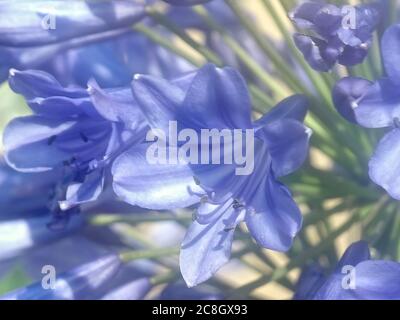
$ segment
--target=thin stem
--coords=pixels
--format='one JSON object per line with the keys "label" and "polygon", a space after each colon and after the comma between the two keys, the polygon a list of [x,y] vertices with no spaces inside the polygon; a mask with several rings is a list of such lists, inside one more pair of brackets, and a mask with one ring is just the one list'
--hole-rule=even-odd
{"label": "thin stem", "polygon": [[124,252],[120,253],[120,259],[124,262],[129,262],[135,260],[144,259],[148,259],[157,258],[179,254],[180,248],[178,247],[174,247],[170,248],[160,248],[144,250],[137,250]]}
{"label": "thin stem", "polygon": [[235,54],[238,58],[247,68],[251,72],[268,88],[278,95],[278,98],[282,98],[287,97],[290,93],[282,82],[279,82],[266,72],[263,69],[254,58],[249,55],[240,45],[236,40],[231,37],[221,25],[211,17],[205,9],[201,6],[193,7],[193,11],[199,15],[203,20],[210,28],[215,30],[219,33],[226,44]]}

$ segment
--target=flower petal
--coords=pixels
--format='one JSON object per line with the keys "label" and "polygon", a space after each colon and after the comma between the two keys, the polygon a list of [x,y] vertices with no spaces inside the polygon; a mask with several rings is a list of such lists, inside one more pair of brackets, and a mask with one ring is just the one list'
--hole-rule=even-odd
{"label": "flower petal", "polygon": [[400,94],[396,85],[390,79],[381,79],[369,87],[364,94],[354,106],[354,112],[357,123],[368,128],[378,128],[389,127],[393,125],[395,118],[400,118]]}
{"label": "flower petal", "polygon": [[400,85],[400,25],[396,23],[396,25],[389,27],[385,32],[382,39],[381,48],[384,63],[386,72],[392,81]]}
{"label": "flower petal", "polygon": [[203,225],[197,222],[193,222],[188,231],[182,244],[180,256],[180,266],[183,277],[186,283],[190,287],[195,286],[207,280],[223,266],[229,260],[233,238],[234,230],[236,226],[235,222],[238,214],[232,206],[221,206],[221,209],[216,214],[216,219],[209,224]]}
{"label": "flower petal", "polygon": [[341,269],[345,266],[351,266],[355,267],[356,266],[360,263],[364,261],[369,260],[371,259],[370,252],[367,241],[359,241],[357,242],[352,244],[345,252],[339,262],[337,268],[338,271],[341,272]]}
{"label": "flower petal", "polygon": [[132,84],[132,89],[134,97],[151,127],[157,129],[162,129],[168,133],[169,121],[176,120],[176,111],[179,106],[184,100],[185,93],[178,85],[172,84],[166,80],[144,75],[135,75]]}
{"label": "flower petal", "polygon": [[308,110],[308,106],[309,102],[307,98],[302,95],[299,94],[288,97],[279,103],[261,118],[254,123],[256,128],[267,126],[266,125],[278,120],[289,119],[294,119],[303,122]]}
{"label": "flower petal", "polygon": [[203,191],[197,186],[193,177],[193,173],[187,165],[173,164],[150,164],[146,158],[146,152],[148,145],[142,145],[129,150],[116,159],[112,168],[114,190],[119,197],[125,201],[133,205],[137,205],[145,208],[161,210],[166,209],[174,209],[187,207],[198,202]]}
{"label": "flower petal", "polygon": [[246,215],[245,220],[251,234],[260,245],[266,248],[279,251],[287,251],[291,246],[294,238],[300,229],[302,224],[302,217],[299,209],[292,197],[288,189],[282,184],[275,180],[274,176],[270,175],[264,179],[264,183],[256,190],[250,203],[254,210],[250,210]]}
{"label": "flower petal", "polygon": [[299,34],[294,34],[294,41],[297,47],[302,53],[307,62],[309,63],[312,68],[318,71],[327,72],[332,68],[336,61],[333,59],[328,59],[325,55],[328,45],[325,41],[317,38],[305,35]]}
{"label": "flower petal", "polygon": [[285,119],[276,121],[266,126],[258,132],[258,133],[266,143],[272,158],[272,166],[274,173],[277,177],[284,176],[294,172],[302,165],[308,156],[309,146],[309,141],[311,134],[311,130],[298,121],[289,119]]}
{"label": "flower petal", "polygon": [[129,88],[125,89],[102,90],[94,80],[88,82],[88,91],[94,106],[101,116],[110,121],[117,122],[122,122],[126,124],[128,128],[133,128],[143,124],[145,118],[135,102],[131,91]]}
{"label": "flower petal", "polygon": [[52,169],[64,161],[70,158],[69,154],[49,144],[49,139],[62,133],[73,127],[77,121],[66,121],[62,120],[48,119],[38,116],[27,116],[14,119],[9,123],[4,132],[3,141],[5,148],[5,153],[8,164],[19,171],[30,172],[34,172],[47,171]]}
{"label": "flower petal", "polygon": [[66,200],[59,202],[61,210],[66,210],[71,208],[76,205],[97,200],[103,190],[104,184],[104,173],[101,169],[100,172],[96,170],[86,176],[84,182],[79,182],[73,183],[68,186],[66,196]]}
{"label": "flower petal", "polygon": [[336,83],[333,89],[332,94],[333,101],[335,106],[337,110],[344,118],[353,123],[357,123],[354,112],[354,107],[357,107],[360,101],[373,83],[367,80],[361,78],[355,77],[345,77]]}
{"label": "flower petal", "polygon": [[374,154],[369,163],[369,176],[374,182],[383,188],[394,198],[400,200],[400,164],[399,160],[400,154],[400,129],[396,128],[391,131],[384,136],[376,149]]}

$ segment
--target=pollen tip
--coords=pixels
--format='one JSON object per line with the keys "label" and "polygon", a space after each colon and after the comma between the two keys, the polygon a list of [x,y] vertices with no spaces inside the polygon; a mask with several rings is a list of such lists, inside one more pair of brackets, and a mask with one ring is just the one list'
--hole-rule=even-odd
{"label": "pollen tip", "polygon": [[9,71],[9,75],[11,76],[15,76],[17,72],[17,70],[13,68],[12,67]]}
{"label": "pollen tip", "polygon": [[359,106],[357,101],[353,101],[352,103],[351,101],[351,108],[354,109],[358,108],[358,106]]}
{"label": "pollen tip", "polygon": [[60,201],[59,204],[60,209],[63,211],[70,209],[72,207],[70,203],[67,201]]}
{"label": "pollen tip", "polygon": [[139,74],[135,74],[133,77],[134,80],[139,80],[141,77],[141,75]]}

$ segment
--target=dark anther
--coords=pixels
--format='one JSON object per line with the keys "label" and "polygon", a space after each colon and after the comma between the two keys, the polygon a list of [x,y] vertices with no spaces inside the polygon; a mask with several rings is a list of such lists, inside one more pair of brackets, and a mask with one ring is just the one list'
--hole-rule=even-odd
{"label": "dark anther", "polygon": [[80,136],[82,140],[86,143],[90,140],[88,138],[84,133],[80,132]]}
{"label": "dark anther", "polygon": [[53,144],[57,137],[57,135],[55,135],[51,136],[48,140],[47,143],[49,146]]}
{"label": "dark anther", "polygon": [[76,161],[77,160],[74,156],[72,157],[68,160],[64,160],[63,163],[64,166],[68,166],[71,165],[76,162]]}
{"label": "dark anther", "polygon": [[236,200],[234,200],[232,205],[233,209],[237,210],[238,209],[243,208],[243,206],[239,201],[235,199]]}
{"label": "dark anther", "polygon": [[224,229],[225,232],[229,232],[235,229],[235,227],[228,227]]}

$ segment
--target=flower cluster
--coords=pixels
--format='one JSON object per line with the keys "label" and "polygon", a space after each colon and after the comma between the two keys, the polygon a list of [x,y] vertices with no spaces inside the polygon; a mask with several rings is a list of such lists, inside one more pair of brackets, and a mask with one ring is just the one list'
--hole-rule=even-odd
{"label": "flower cluster", "polygon": [[[259,1],[287,42],[273,40],[251,22],[253,17],[238,0],[201,0],[19,1],[0,1],[0,80],[11,97],[19,97],[29,109],[26,114],[13,117],[4,128],[0,164],[0,273],[18,256],[32,281],[10,288],[1,299],[145,299],[150,293],[160,299],[221,299],[225,297],[250,297],[255,289],[274,280],[291,291],[294,287],[288,272],[297,268],[303,269],[293,299],[400,299],[400,269],[397,240],[400,225],[396,203],[370,183],[364,169],[375,143],[380,140],[369,164],[369,177],[393,198],[400,201],[400,108],[400,94],[396,91],[400,81],[400,24],[385,28],[380,19],[387,7],[373,3],[342,7],[318,1],[302,2],[289,13],[289,18],[302,33],[294,33],[294,45],[289,42],[291,35],[277,9],[286,9],[287,3]],[[272,268],[272,273],[228,292],[217,282],[204,285],[232,258],[261,274]],[[335,239],[361,220],[364,240],[352,244],[339,261],[335,260]],[[344,211],[352,217],[335,231],[331,217]],[[269,256],[271,251],[286,255],[290,262],[282,269]],[[322,258],[334,268],[329,276],[318,262],[307,268],[303,263]],[[376,131],[359,132],[353,124],[368,128],[390,129],[383,137]],[[370,49],[383,30],[381,53]],[[313,226],[320,240],[315,246],[309,232]],[[179,263],[162,258],[179,254]],[[383,77],[379,63],[381,56],[387,73]],[[331,72],[325,75],[309,69],[305,61],[316,71]],[[375,249],[371,258],[368,243]],[[147,226],[157,224],[157,232]],[[345,123],[337,113],[352,123]],[[337,63],[347,68],[334,68]]]}
{"label": "flower cluster", "polygon": [[305,2],[297,7],[294,11],[290,13],[290,17],[299,28],[308,30],[311,34],[305,34],[295,33],[294,40],[296,45],[312,68],[319,71],[328,71],[337,63],[347,66],[352,66],[361,63],[366,57],[371,44],[372,34],[379,22],[379,12],[375,6],[371,5],[363,5],[356,7],[347,6],[339,7],[334,5],[316,2]]}

